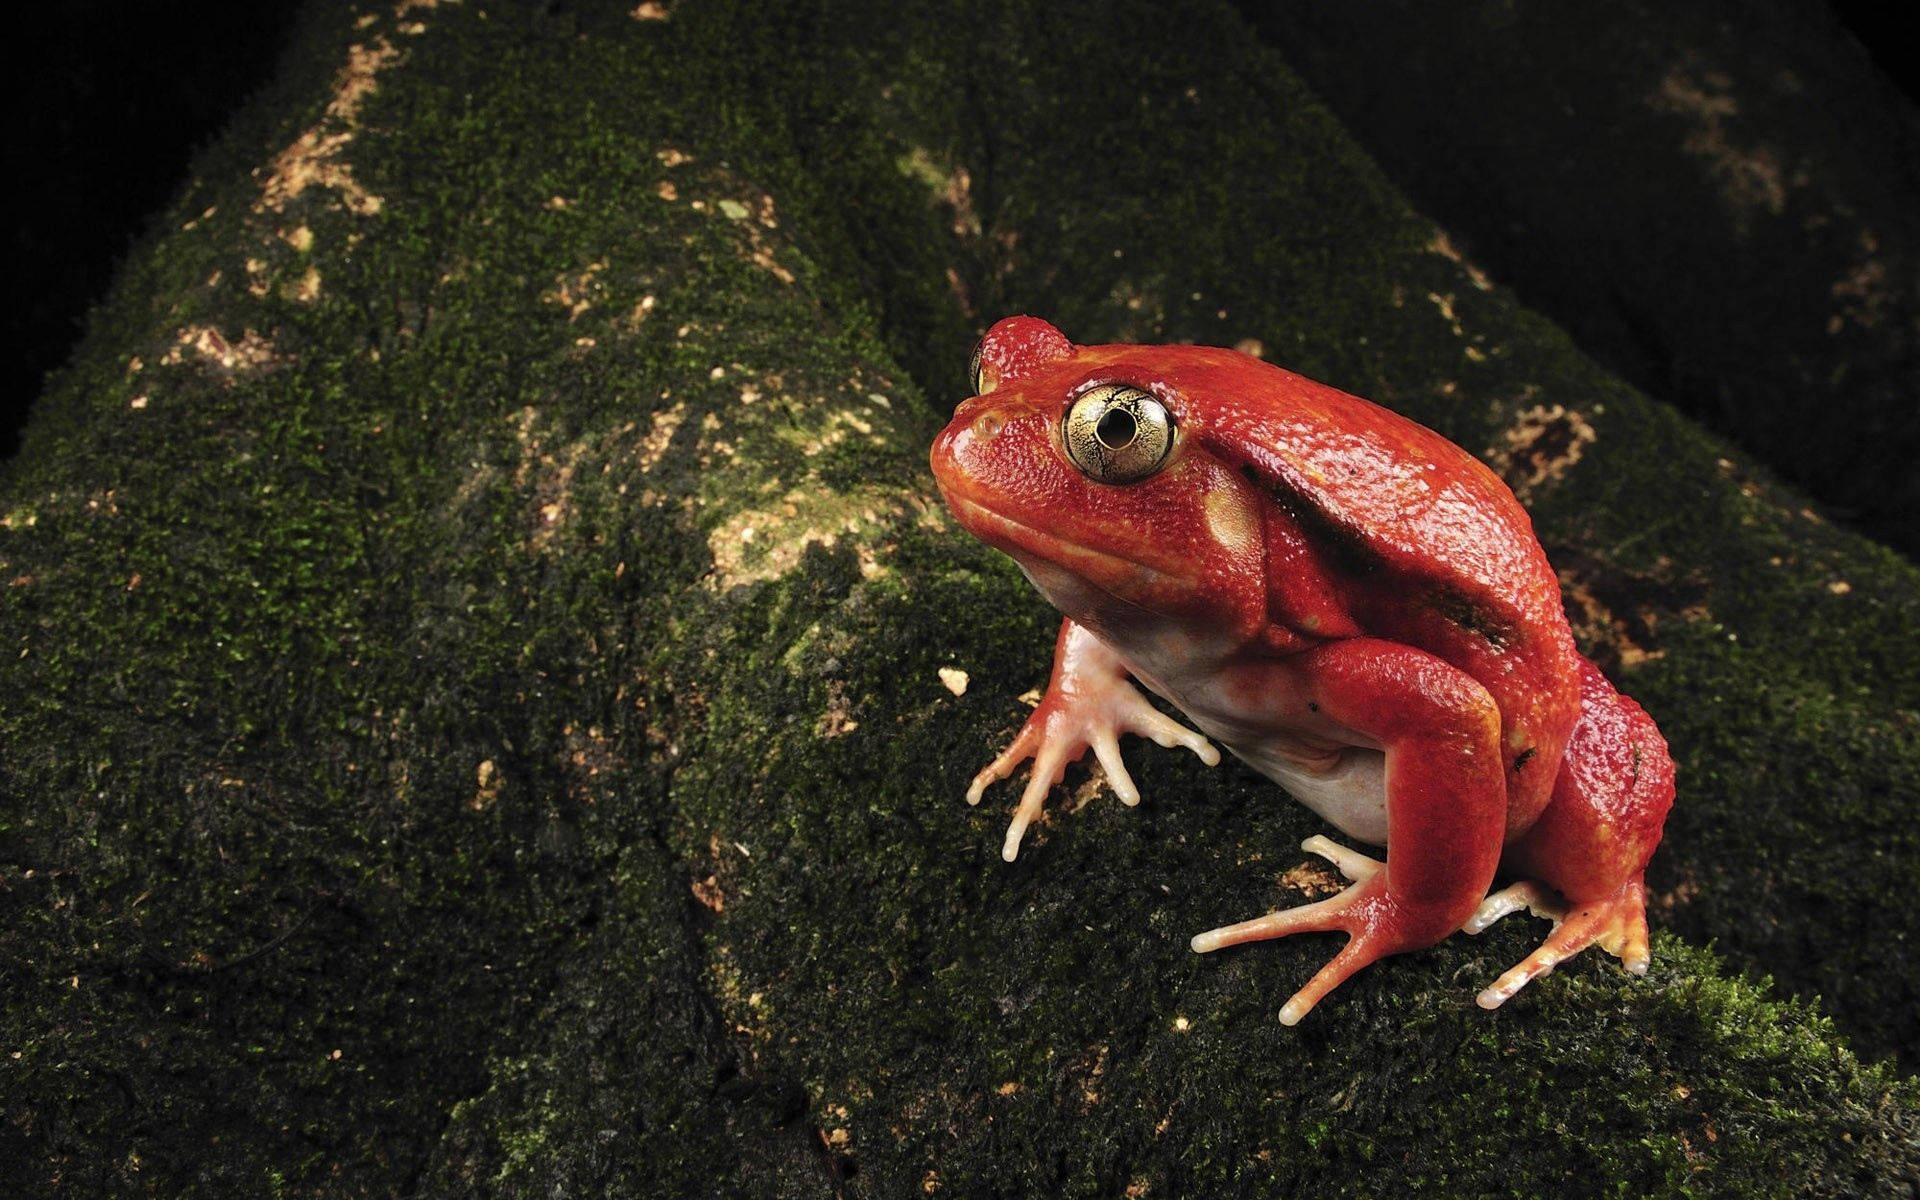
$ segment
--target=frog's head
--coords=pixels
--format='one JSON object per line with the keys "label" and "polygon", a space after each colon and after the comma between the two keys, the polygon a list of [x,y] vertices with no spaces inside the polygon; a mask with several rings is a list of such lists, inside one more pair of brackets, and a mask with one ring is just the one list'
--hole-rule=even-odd
{"label": "frog's head", "polygon": [[1020,315],[993,325],[975,352],[971,383],[976,394],[962,403],[932,449],[933,474],[955,518],[976,536],[1013,557],[1056,608],[1097,630],[1155,617],[1253,637],[1265,621],[1265,547],[1259,494],[1209,442],[1207,388],[1232,377],[1221,371],[1248,359],[1228,351],[1179,346],[1073,346],[1053,325]]}

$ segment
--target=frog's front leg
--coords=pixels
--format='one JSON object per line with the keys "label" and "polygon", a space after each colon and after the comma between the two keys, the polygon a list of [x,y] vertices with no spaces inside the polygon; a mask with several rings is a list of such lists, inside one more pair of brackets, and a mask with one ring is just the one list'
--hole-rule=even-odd
{"label": "frog's front leg", "polygon": [[1117,738],[1126,732],[1148,736],[1163,746],[1185,745],[1211,767],[1220,761],[1219,753],[1204,737],[1174,722],[1152,707],[1130,681],[1119,655],[1084,628],[1067,618],[1060,627],[1052,673],[1045,695],[1012,743],[972,780],[966,799],[976,805],[989,783],[1008,777],[1022,760],[1033,758],[1031,774],[1006,835],[1001,855],[1013,862],[1026,829],[1039,816],[1046,794],[1063,778],[1066,766],[1092,748],[1116,794],[1129,806],[1139,804],[1139,793],[1123,764]]}
{"label": "frog's front leg", "polygon": [[1435,656],[1395,643],[1359,638],[1326,644],[1289,660],[1309,682],[1309,699],[1326,717],[1379,743],[1384,749],[1389,851],[1384,866],[1332,898],[1197,935],[1191,945],[1198,952],[1305,931],[1345,931],[1350,941],[1280,1011],[1282,1023],[1296,1024],[1320,999],[1361,967],[1387,955],[1432,945],[1460,927],[1477,908],[1495,873],[1504,837],[1506,798],[1500,746],[1501,717],[1496,704],[1480,683]]}

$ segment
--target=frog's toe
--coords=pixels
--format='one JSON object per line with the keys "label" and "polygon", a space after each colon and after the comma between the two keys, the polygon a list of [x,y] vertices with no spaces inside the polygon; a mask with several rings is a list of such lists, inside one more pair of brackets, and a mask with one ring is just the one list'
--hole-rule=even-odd
{"label": "frog's toe", "polygon": [[1278,938],[1301,932],[1351,931],[1352,923],[1346,912],[1351,906],[1350,893],[1344,893],[1292,909],[1282,910],[1197,934],[1190,941],[1191,949],[1199,953],[1205,953],[1249,942]]}
{"label": "frog's toe", "polygon": [[978,805],[987,787],[999,780],[1008,778],[1022,761],[1035,755],[1043,744],[1042,729],[1029,722],[1006,749],[974,776],[966,793],[966,800],[969,805]]}
{"label": "frog's toe", "polygon": [[1518,882],[1488,895],[1462,927],[1463,931],[1477,935],[1505,916],[1524,909],[1557,923],[1564,919],[1568,911],[1568,905],[1547,887],[1529,880]]}
{"label": "frog's toe", "polygon": [[1002,857],[1005,862],[1015,862],[1021,842],[1028,827],[1039,817],[1048,793],[1063,778],[1066,766],[1071,756],[1057,742],[1041,746],[1035,757],[1029,779],[1003,841]]}
{"label": "frog's toe", "polygon": [[1384,863],[1341,845],[1322,835],[1316,835],[1305,840],[1301,846],[1302,850],[1327,859],[1350,881],[1359,882],[1370,878],[1383,867]]}
{"label": "frog's toe", "polygon": [[1126,768],[1116,738],[1110,733],[1103,732],[1094,736],[1091,743],[1096,757],[1107,777],[1109,785],[1122,802],[1130,807],[1139,805],[1141,797],[1137,787]]}
{"label": "frog's toe", "polygon": [[[1612,895],[1586,904],[1559,906],[1559,916],[1553,915],[1551,902],[1545,911],[1524,900],[1515,899],[1474,928],[1481,915],[1478,911],[1465,928],[1475,933],[1500,916],[1525,906],[1556,921],[1553,929],[1538,948],[1476,997],[1476,1002],[1485,1009],[1497,1008],[1531,981],[1552,971],[1558,964],[1594,944],[1620,958],[1626,970],[1644,976],[1650,964],[1648,933],[1644,911],[1644,885],[1637,875]],[[1514,892],[1520,884],[1489,897],[1482,907],[1483,913],[1506,893]]]}

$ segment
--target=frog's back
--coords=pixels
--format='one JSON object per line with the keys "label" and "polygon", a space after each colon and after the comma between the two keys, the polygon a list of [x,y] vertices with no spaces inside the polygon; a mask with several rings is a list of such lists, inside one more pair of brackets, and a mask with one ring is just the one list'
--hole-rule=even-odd
{"label": "frog's back", "polygon": [[1222,461],[1232,462],[1273,500],[1277,516],[1293,523],[1338,587],[1360,632],[1424,649],[1474,675],[1499,702],[1517,758],[1536,748],[1554,762],[1578,706],[1578,663],[1555,575],[1533,531],[1531,519],[1507,486],[1484,464],[1434,431],[1369,401],[1232,351],[1195,347],[1152,347],[1153,372],[1177,394],[1208,399],[1180,414],[1184,427]]}

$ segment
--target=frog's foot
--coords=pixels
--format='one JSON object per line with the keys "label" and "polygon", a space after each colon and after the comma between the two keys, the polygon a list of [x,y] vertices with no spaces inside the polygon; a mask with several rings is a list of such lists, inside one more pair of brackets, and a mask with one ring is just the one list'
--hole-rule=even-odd
{"label": "frog's foot", "polygon": [[1524,881],[1489,895],[1463,928],[1477,934],[1505,915],[1523,908],[1553,921],[1555,926],[1541,946],[1479,994],[1475,1001],[1486,1010],[1497,1008],[1529,982],[1552,971],[1561,962],[1593,944],[1620,958],[1627,970],[1644,976],[1650,964],[1649,936],[1644,910],[1645,887],[1641,876],[1635,875],[1610,896],[1580,905],[1570,904],[1540,884]]}
{"label": "frog's foot", "polygon": [[1203,954],[1243,943],[1287,936],[1295,933],[1333,931],[1349,933],[1349,941],[1312,979],[1291,997],[1278,1014],[1282,1025],[1296,1025],[1319,1001],[1358,970],[1380,958],[1431,943],[1435,938],[1415,931],[1420,922],[1384,887],[1383,863],[1343,847],[1320,835],[1302,843],[1302,849],[1329,859],[1355,886],[1324,900],[1211,930],[1191,938],[1191,949]]}
{"label": "frog's foot", "polygon": [[1050,689],[1011,744],[974,778],[965,796],[969,805],[977,805],[987,785],[1009,776],[1022,760],[1033,759],[1030,776],[1004,840],[1002,859],[1014,862],[1025,831],[1039,815],[1047,793],[1063,778],[1066,766],[1092,749],[1116,795],[1129,807],[1139,804],[1140,794],[1123,763],[1117,738],[1128,733],[1148,737],[1164,747],[1185,746],[1210,767],[1219,764],[1220,754],[1206,738],[1161,714],[1123,677],[1092,679],[1082,676],[1072,690]]}

